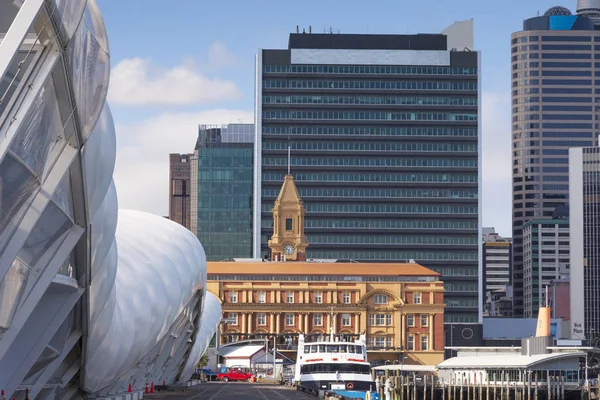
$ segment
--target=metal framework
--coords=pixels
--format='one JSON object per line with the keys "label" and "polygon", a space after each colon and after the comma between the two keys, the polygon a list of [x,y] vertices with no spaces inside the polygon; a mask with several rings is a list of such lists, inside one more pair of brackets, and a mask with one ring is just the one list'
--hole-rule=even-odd
{"label": "metal framework", "polygon": [[8,397],[50,399],[77,399],[115,396],[128,390],[142,391],[147,382],[168,382],[187,381],[221,320],[221,303],[205,290],[206,264],[204,251],[195,236],[184,228],[161,217],[133,211],[117,211],[117,195],[112,178],[116,149],[114,126],[106,98],[109,80],[110,56],[107,37],[102,17],[94,0],[25,0],[0,2],[0,388]]}

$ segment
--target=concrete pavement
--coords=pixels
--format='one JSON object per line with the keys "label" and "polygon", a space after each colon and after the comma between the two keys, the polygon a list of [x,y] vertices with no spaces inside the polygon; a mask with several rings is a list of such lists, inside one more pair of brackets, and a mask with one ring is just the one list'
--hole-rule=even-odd
{"label": "concrete pavement", "polygon": [[316,398],[290,388],[269,384],[233,382],[227,383],[216,382],[201,384],[183,391],[177,391],[171,392],[165,391],[147,395],[144,395],[144,399],[157,400],[226,400],[301,400],[314,399]]}

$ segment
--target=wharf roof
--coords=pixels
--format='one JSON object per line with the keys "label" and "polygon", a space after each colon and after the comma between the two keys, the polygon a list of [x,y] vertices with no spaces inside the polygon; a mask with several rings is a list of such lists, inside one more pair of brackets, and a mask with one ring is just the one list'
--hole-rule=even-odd
{"label": "wharf roof", "polygon": [[454,369],[461,368],[465,369],[474,368],[485,368],[510,369],[529,368],[544,362],[585,356],[586,352],[577,351],[572,352],[544,354],[528,356],[518,354],[512,355],[505,354],[499,355],[471,356],[462,356],[454,357],[444,361],[437,365],[437,369]]}
{"label": "wharf roof", "polygon": [[434,271],[416,263],[355,263],[333,262],[207,262],[207,274],[230,275],[280,275],[284,276],[299,275],[315,275],[364,276],[407,276],[440,277],[441,275]]}

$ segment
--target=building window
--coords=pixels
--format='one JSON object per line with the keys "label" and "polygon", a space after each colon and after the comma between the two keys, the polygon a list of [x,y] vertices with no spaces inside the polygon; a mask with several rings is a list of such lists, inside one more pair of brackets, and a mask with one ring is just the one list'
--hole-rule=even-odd
{"label": "building window", "polygon": [[257,325],[261,326],[265,326],[266,324],[266,314],[264,313],[257,313]]}
{"label": "building window", "polygon": [[349,292],[344,292],[342,297],[343,299],[343,304],[350,304],[351,300],[351,296]]}
{"label": "building window", "polygon": [[427,327],[428,325],[428,315],[426,314],[421,314],[421,327]]}
{"label": "building window", "polygon": [[295,315],[292,313],[286,313],[285,316],[285,322],[286,326],[294,326],[295,324]]}
{"label": "building window", "polygon": [[414,304],[420,304],[422,303],[421,298],[421,293],[414,293]]}
{"label": "building window", "polygon": [[323,293],[321,292],[316,292],[315,295],[315,303],[317,303],[319,304],[323,302]]}
{"label": "building window", "polygon": [[232,303],[237,303],[238,301],[238,293],[235,291],[231,291],[233,292],[229,292],[229,302]]}
{"label": "building window", "polygon": [[410,351],[414,351],[414,339],[415,339],[414,335],[409,335],[408,337],[407,346],[407,350]]}
{"label": "building window", "polygon": [[266,292],[262,291],[259,291],[258,294],[258,303],[265,303],[266,301]]}
{"label": "building window", "polygon": [[413,327],[415,326],[414,315],[415,314],[408,314],[407,317],[407,326],[409,327]]}
{"label": "building window", "polygon": [[388,348],[394,347],[393,346],[393,338],[391,337],[387,337],[386,340],[386,344]]}
{"label": "building window", "polygon": [[392,314],[387,314],[386,317],[386,324],[387,326],[391,326],[392,324]]}
{"label": "building window", "polygon": [[385,320],[386,316],[385,314],[376,314],[375,317],[376,325],[385,325],[386,319]]}
{"label": "building window", "polygon": [[375,337],[375,346],[378,347],[385,347],[385,337]]}
{"label": "building window", "polygon": [[288,292],[290,291],[286,292],[286,302],[289,303],[294,303],[294,292]]}
{"label": "building window", "polygon": [[421,335],[421,351],[427,351],[428,349],[428,336],[426,335]]}
{"label": "building window", "polygon": [[386,295],[379,294],[374,296],[374,303],[377,304],[386,304],[388,303],[388,299]]}
{"label": "building window", "polygon": [[238,325],[238,314],[236,313],[229,313],[228,316],[229,324],[232,325]]}
{"label": "building window", "polygon": [[368,346],[370,347],[374,347],[375,339],[373,336],[369,336],[368,341]]}
{"label": "building window", "polygon": [[350,326],[351,324],[351,315],[349,314],[342,314],[342,326]]}
{"label": "building window", "polygon": [[323,317],[322,314],[318,313],[320,314],[314,314],[313,320],[314,326],[322,326],[323,321]]}
{"label": "building window", "polygon": [[286,221],[286,231],[292,231],[292,218],[287,218]]}

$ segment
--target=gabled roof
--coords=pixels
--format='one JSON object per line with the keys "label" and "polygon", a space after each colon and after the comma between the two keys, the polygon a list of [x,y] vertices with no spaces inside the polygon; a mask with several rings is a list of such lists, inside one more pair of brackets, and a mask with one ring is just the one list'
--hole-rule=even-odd
{"label": "gabled roof", "polygon": [[264,345],[249,345],[247,346],[225,347],[221,347],[219,351],[221,356],[228,358],[249,358],[257,354],[260,350],[264,349]]}

